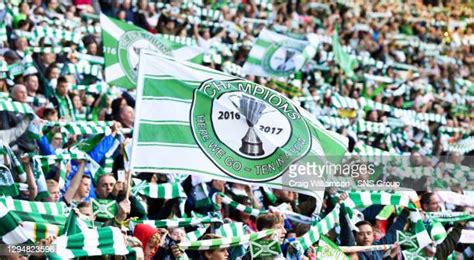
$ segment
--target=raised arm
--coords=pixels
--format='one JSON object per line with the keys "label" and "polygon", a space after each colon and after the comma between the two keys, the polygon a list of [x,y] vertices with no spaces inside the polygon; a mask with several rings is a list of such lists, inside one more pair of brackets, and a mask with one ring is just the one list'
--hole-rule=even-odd
{"label": "raised arm", "polygon": [[38,191],[35,179],[31,166],[30,161],[30,157],[26,154],[21,157],[22,164],[23,163],[26,174],[27,181],[29,193],[29,199],[33,201],[35,198],[38,192]]}
{"label": "raised arm", "polygon": [[197,41],[200,38],[199,31],[197,23],[194,23],[193,28],[193,34]]}
{"label": "raised arm", "polygon": [[441,244],[439,244],[436,248],[436,258],[439,259],[447,259],[448,257],[453,251],[455,249],[461,235],[465,222],[461,222],[456,224],[452,230],[448,234]]}
{"label": "raised arm", "polygon": [[391,244],[395,243],[396,239],[396,231],[398,230],[402,230],[404,227],[407,221],[409,213],[409,211],[405,208],[394,223],[393,223],[387,231],[385,236],[379,240],[374,242],[374,244]]}
{"label": "raised arm", "polygon": [[73,198],[76,193],[77,189],[78,189],[82,179],[85,168],[86,163],[84,160],[80,160],[79,166],[77,171],[72,179],[68,188],[64,195],[64,200],[69,204],[71,203]]}

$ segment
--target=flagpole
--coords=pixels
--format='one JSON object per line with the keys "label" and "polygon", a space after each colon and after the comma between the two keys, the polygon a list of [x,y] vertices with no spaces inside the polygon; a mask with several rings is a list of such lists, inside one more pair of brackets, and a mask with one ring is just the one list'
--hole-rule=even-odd
{"label": "flagpole", "polygon": [[124,166],[125,172],[127,175],[127,188],[126,192],[125,199],[128,199],[130,195],[131,189],[131,173],[129,168],[128,170],[126,166],[128,163],[128,155],[127,157],[125,146],[126,146],[126,142],[124,141],[122,144],[122,154],[124,161]]}

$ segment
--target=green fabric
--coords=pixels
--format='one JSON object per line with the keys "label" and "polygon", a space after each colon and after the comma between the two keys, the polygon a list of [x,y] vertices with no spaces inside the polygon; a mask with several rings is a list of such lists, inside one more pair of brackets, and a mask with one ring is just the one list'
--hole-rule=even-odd
{"label": "green fabric", "polygon": [[355,78],[355,75],[354,70],[358,65],[358,63],[356,59],[352,57],[344,51],[340,43],[339,42],[338,32],[339,31],[335,30],[332,37],[333,51],[335,58],[335,60],[339,66],[343,69],[346,75],[350,78]]}
{"label": "green fabric", "polygon": [[72,102],[68,96],[64,97],[59,97],[61,96],[56,95],[56,97],[58,101],[58,107],[59,113],[62,118],[66,117],[70,117],[68,118],[72,121],[76,120],[75,119],[74,110],[72,104]]}
{"label": "green fabric", "polygon": [[20,13],[16,15],[15,15],[13,19],[13,26],[14,28],[18,28],[18,23],[22,20],[26,20],[27,18],[28,17],[24,14]]}
{"label": "green fabric", "polygon": [[385,83],[381,83],[372,93],[370,97],[371,98],[373,98],[379,94],[384,90],[386,85]]}
{"label": "green fabric", "polygon": [[414,35],[413,30],[410,24],[404,24],[400,26],[400,32],[407,35]]}

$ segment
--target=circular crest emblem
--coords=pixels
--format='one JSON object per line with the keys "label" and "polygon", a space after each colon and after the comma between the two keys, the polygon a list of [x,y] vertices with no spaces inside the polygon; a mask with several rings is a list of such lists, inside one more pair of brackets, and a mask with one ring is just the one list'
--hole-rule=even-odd
{"label": "circular crest emblem", "polygon": [[119,41],[118,50],[118,54],[119,62],[122,68],[129,80],[136,82],[137,78],[137,74],[139,55],[139,49],[147,49],[155,51],[162,53],[166,55],[172,56],[171,50],[156,37],[146,32],[138,31],[129,31],[122,35]]}
{"label": "circular crest emblem", "polygon": [[306,60],[303,55],[303,51],[306,45],[300,43],[290,42],[284,41],[282,42],[274,43],[268,48],[263,59],[262,64],[263,68],[268,71],[272,74],[279,76],[288,76],[295,73],[297,71],[303,66]]}
{"label": "circular crest emblem", "polygon": [[279,93],[251,82],[236,79],[228,81],[211,80],[203,82],[199,88],[195,90],[190,115],[191,126],[194,137],[200,148],[217,167],[232,177],[246,181],[261,182],[272,180],[282,175],[290,165],[300,159],[309,152],[311,145],[311,137],[308,126],[295,106]]}

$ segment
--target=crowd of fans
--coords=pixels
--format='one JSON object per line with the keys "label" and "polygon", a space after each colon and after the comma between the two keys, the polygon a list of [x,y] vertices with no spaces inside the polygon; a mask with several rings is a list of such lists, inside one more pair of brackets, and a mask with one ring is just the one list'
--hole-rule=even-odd
{"label": "crowd of fans", "polygon": [[[16,101],[24,104],[33,110],[36,116],[0,108],[0,138],[2,145],[10,147],[25,169],[26,178],[22,179],[12,159],[5,156],[3,174],[12,174],[16,183],[21,183],[16,199],[61,202],[76,211],[79,216],[127,230],[129,219],[166,219],[194,214],[207,215],[214,212],[227,221],[244,223],[251,232],[272,229],[277,230],[270,239],[279,241],[283,249],[278,259],[315,259],[315,248],[302,253],[287,245],[290,240],[303,236],[311,225],[291,221],[276,210],[256,217],[224,205],[219,195],[212,201],[216,193],[222,192],[237,202],[252,208],[266,210],[287,202],[293,212],[311,217],[317,206],[314,198],[294,192],[188,176],[184,178],[162,173],[137,173],[134,177],[155,184],[180,181],[187,195],[184,213],[180,209],[178,199],[157,199],[134,193],[128,196],[129,183],[119,175],[127,163],[124,149],[117,149],[110,157],[108,153],[117,141],[130,144],[134,122],[134,91],[110,85],[106,91],[79,90],[78,85],[101,85],[103,80],[102,70],[97,73],[68,70],[69,65],[88,63],[99,66],[103,54],[100,30],[81,29],[101,27],[97,17],[101,12],[109,16],[139,26],[153,34],[172,35],[193,41],[211,58],[204,60],[203,65],[242,76],[237,68],[242,67],[254,42],[263,28],[296,37],[303,37],[310,32],[328,38],[337,32],[342,46],[358,63],[350,76],[333,58],[331,41],[322,41],[313,59],[294,77],[283,82],[288,88],[299,89],[298,94],[281,91],[306,108],[326,126],[350,138],[348,150],[358,155],[362,146],[373,146],[383,156],[406,156],[410,168],[426,168],[432,177],[406,176],[400,179],[406,187],[416,188],[419,197],[412,200],[425,212],[437,212],[447,209],[472,212],[473,206],[453,205],[437,196],[436,188],[463,194],[471,189],[474,178],[470,156],[473,150],[474,56],[474,28],[473,5],[467,1],[416,1],[379,3],[375,1],[286,1],[248,0],[226,1],[182,1],[78,0],[68,1],[46,0],[0,2],[0,102]],[[177,259],[186,256],[192,259],[250,259],[248,247],[197,251],[182,251],[179,247],[189,228],[157,229],[145,224],[138,224],[129,232],[129,245],[141,248],[146,259]],[[363,216],[356,224],[357,231],[349,224],[344,208],[340,212],[339,228],[330,231],[328,237],[341,246],[366,246],[397,243],[396,231],[404,229],[408,221],[408,210],[403,210],[382,221],[376,218],[384,206],[374,205],[362,210]],[[89,159],[71,160],[66,166],[65,184],[61,184],[60,173],[62,165],[55,163],[44,172],[47,195],[43,196],[32,158],[36,155],[56,155],[74,147],[84,147]],[[470,225],[463,221],[444,226],[449,231],[443,242],[423,250],[424,256],[445,259],[455,251],[461,255],[469,245],[458,243],[462,230]],[[94,122],[107,121],[108,132],[97,134],[71,134],[64,130],[67,122]],[[96,220],[90,199],[115,200],[117,204],[114,218]],[[402,250],[398,244],[387,253],[381,251],[347,254],[354,259],[396,259]],[[36,27],[57,28],[80,36],[79,41],[32,34]],[[326,192],[321,217],[347,198],[347,194],[336,196],[334,192]],[[379,105],[354,107],[335,104],[342,98],[349,100],[370,99]],[[109,157],[114,161],[110,171],[94,179],[91,160],[104,167]],[[380,123],[390,128],[389,133],[356,127],[363,122]],[[243,74],[249,80],[282,91],[271,79]],[[209,231],[201,239],[221,238]],[[405,111],[409,116],[395,117],[396,111]],[[43,51],[47,47],[64,49],[60,51]],[[463,174],[461,178],[456,174],[460,167]],[[430,115],[428,119],[417,115]],[[213,12],[196,12],[205,9]]]}

